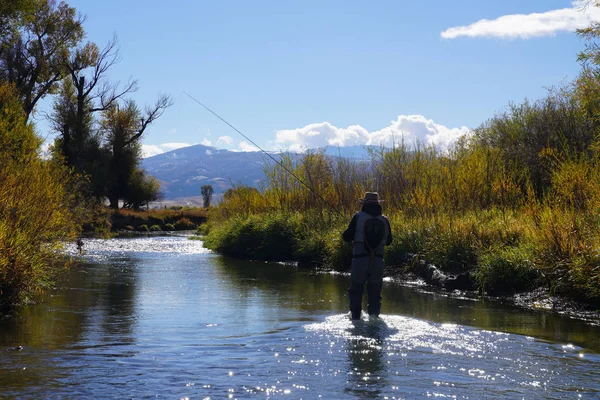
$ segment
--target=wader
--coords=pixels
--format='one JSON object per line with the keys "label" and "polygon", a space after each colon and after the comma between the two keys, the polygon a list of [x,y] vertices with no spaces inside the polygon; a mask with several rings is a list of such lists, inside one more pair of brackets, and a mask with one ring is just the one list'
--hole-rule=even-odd
{"label": "wader", "polygon": [[[384,243],[386,243],[388,233],[386,217],[380,216],[374,217],[364,212],[359,212],[353,247],[353,257],[351,267],[351,285],[348,291],[349,296],[352,319],[360,319],[362,308],[362,299],[365,283],[367,286],[368,305],[367,310],[370,316],[378,316],[381,308],[381,296],[384,266]],[[365,223],[372,219],[378,219],[385,224],[384,234],[376,244],[369,246],[368,241],[365,237]]]}

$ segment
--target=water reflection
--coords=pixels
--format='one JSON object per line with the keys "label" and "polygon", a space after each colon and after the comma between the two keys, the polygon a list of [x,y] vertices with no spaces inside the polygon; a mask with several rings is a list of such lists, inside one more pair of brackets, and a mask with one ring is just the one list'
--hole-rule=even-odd
{"label": "water reflection", "polygon": [[[132,325],[134,321],[138,258],[122,258],[113,263],[76,265],[58,288],[50,292],[40,305],[25,307],[13,318],[0,321],[0,347],[5,349],[6,357],[0,357],[0,388],[9,388],[15,385],[53,386],[57,380],[66,375],[60,359],[39,357],[48,352],[73,351],[72,357],[77,357],[82,352],[89,352],[90,347],[97,348],[97,352],[117,356],[129,354],[126,349],[116,351],[105,346],[133,345],[135,341]],[[11,351],[18,346],[23,346],[23,350]]]}
{"label": "water reflection", "polygon": [[347,349],[350,363],[348,372],[349,378],[345,392],[360,398],[370,399],[382,395],[382,390],[389,386],[387,366],[384,357],[384,352],[385,340],[395,334],[398,330],[394,328],[390,328],[383,319],[374,319],[370,320],[352,321],[352,327],[348,330],[350,337],[348,338]]}
{"label": "water reflection", "polygon": [[272,297],[269,301],[270,305],[285,302],[287,307],[291,307],[305,312],[308,317],[316,312],[321,313],[334,310],[342,310],[347,309],[347,278],[338,275],[320,274],[306,270],[299,269],[295,266],[260,262],[255,262],[220,257],[213,259],[216,270],[221,278],[234,285],[240,296],[247,298],[256,297],[256,289]]}
{"label": "water reflection", "polygon": [[566,317],[555,313],[543,311],[524,310],[498,301],[482,299],[470,299],[454,298],[443,293],[428,292],[387,283],[383,291],[385,313],[409,316],[441,323],[451,323],[535,337],[553,342],[572,343],[594,351],[600,351],[600,336],[595,333],[599,331],[599,326],[579,320]]}
{"label": "water reflection", "polygon": [[105,340],[113,340],[115,337],[122,341],[131,343],[135,340],[132,336],[132,326],[135,321],[135,303],[139,265],[138,264],[139,260],[129,258],[124,260],[122,265],[111,264],[100,270],[106,274],[101,281],[104,286],[99,297],[99,303],[96,308],[100,313],[101,325]]}

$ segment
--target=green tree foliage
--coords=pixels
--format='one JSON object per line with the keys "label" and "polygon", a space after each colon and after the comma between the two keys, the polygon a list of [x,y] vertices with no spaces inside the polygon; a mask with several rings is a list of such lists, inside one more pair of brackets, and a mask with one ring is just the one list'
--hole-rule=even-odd
{"label": "green tree foliage", "polygon": [[203,198],[203,205],[206,209],[207,208],[209,207],[211,202],[212,196],[214,192],[212,185],[203,185],[201,188],[201,194]]}
{"label": "green tree foliage", "polygon": [[79,107],[75,87],[70,80],[64,80],[61,84],[59,95],[55,97],[53,106],[54,110],[50,118],[53,130],[59,133],[54,143],[54,156],[58,159],[63,160],[66,166],[71,168],[82,177],[87,177],[82,185],[87,186],[85,190],[91,197],[100,198],[105,194],[105,184],[107,172],[106,165],[106,155],[102,148],[102,137],[99,131],[94,128],[94,120],[93,115],[88,106],[83,102],[83,111]]}
{"label": "green tree foliage", "polygon": [[[55,155],[62,158],[67,166],[71,168],[84,179],[78,186],[84,186],[87,181],[86,193],[99,200],[108,198],[112,208],[118,208],[120,200],[128,208],[139,208],[159,198],[159,185],[157,180],[146,176],[138,167],[141,156],[141,137],[146,127],[162,114],[163,110],[171,104],[168,96],[161,96],[154,107],[147,108],[143,114],[133,102],[123,99],[126,95],[137,89],[137,81],[131,80],[124,87],[108,82],[107,73],[119,58],[116,48],[117,41],[113,39],[101,50],[91,42],[72,50],[68,58],[63,61],[67,76],[60,86],[60,91],[53,104],[53,112],[49,117],[53,128],[58,134],[55,144]],[[101,114],[100,119],[95,114]]]}
{"label": "green tree foliage", "polygon": [[25,15],[32,12],[35,4],[34,0],[4,0],[0,2],[0,37],[3,38],[11,31],[16,30],[22,23]]}
{"label": "green tree foliage", "polygon": [[108,158],[106,186],[107,190],[106,194],[113,209],[119,209],[119,200],[123,200],[126,205],[138,206],[157,199],[158,193],[158,185],[156,181],[145,177],[143,171],[139,170],[139,162],[141,158],[141,138],[145,130],[172,103],[167,96],[161,96],[153,106],[146,109],[143,115],[137,106],[133,101],[128,101],[123,105],[116,103],[103,112],[102,129],[105,136],[104,148]]}
{"label": "green tree foliage", "polygon": [[38,154],[41,141],[35,134],[31,125],[26,123],[26,116],[18,99],[18,91],[10,84],[0,84],[0,299],[3,304],[21,302],[32,299],[38,291],[47,288],[55,274],[63,269],[65,264],[64,257],[59,251],[67,240],[73,239],[77,233],[77,221],[73,217],[69,207],[74,201],[73,196],[64,189],[71,178],[67,170],[54,162],[41,159]]}
{"label": "green tree foliage", "polygon": [[102,133],[95,128],[95,114],[106,110],[111,107],[124,96],[137,88],[137,81],[131,81],[122,88],[107,81],[106,72],[118,61],[118,53],[116,49],[116,39],[112,39],[102,51],[93,43],[89,43],[75,50],[65,64],[69,76],[63,82],[53,105],[53,112],[50,117],[53,129],[59,134],[56,140],[55,145],[64,158],[67,165],[83,176],[89,177],[92,192],[95,197],[99,198],[105,195],[105,183],[107,176],[106,159],[107,155],[102,151]]}
{"label": "green tree foliage", "polygon": [[[55,90],[58,82],[64,78],[67,72],[65,64],[73,50],[84,37],[83,22],[83,17],[76,14],[76,10],[63,2],[57,4],[56,0],[32,0],[32,2],[20,2],[6,10],[13,17],[8,17],[11,23],[11,29],[5,29],[1,31],[0,56],[0,82],[8,82],[14,84],[19,92],[19,98],[28,119],[38,101]],[[29,4],[33,5],[32,9],[27,9]]]}
{"label": "green tree foliage", "polygon": [[124,208],[136,209],[136,210],[146,206],[151,202],[157,201],[161,199],[160,184],[156,178],[146,175],[143,170],[136,169],[133,174],[129,182],[127,194],[124,199]]}

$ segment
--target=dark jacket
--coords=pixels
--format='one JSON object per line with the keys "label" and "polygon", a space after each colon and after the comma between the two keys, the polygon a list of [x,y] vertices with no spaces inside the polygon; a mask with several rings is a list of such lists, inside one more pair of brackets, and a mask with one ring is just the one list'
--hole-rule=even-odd
{"label": "dark jacket", "polygon": [[[355,235],[357,221],[358,217],[358,212],[353,217],[347,229],[343,234],[343,240],[348,243],[352,243],[354,239]],[[372,216],[375,217],[382,215],[382,208],[380,204],[370,203],[372,204],[364,204],[360,210]],[[391,227],[387,218],[389,232],[385,246],[392,244],[392,234]]]}

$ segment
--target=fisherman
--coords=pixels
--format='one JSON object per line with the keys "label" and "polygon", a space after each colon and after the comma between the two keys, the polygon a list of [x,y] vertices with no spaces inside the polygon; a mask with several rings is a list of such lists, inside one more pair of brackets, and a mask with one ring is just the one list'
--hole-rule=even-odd
{"label": "fisherman", "polygon": [[80,237],[79,237],[76,242],[77,248],[80,255],[83,254],[83,249],[84,243],[82,238]]}
{"label": "fisherman", "polygon": [[381,294],[383,282],[384,260],[383,261],[384,247],[392,243],[391,227],[388,218],[382,215],[381,201],[377,192],[366,192],[364,198],[358,200],[362,206],[361,211],[354,215],[347,229],[343,234],[343,241],[353,244],[353,257],[351,267],[351,285],[348,291],[349,295],[351,316],[352,320],[360,320],[362,310],[362,300],[365,283],[367,284],[368,306],[368,314],[372,317],[378,317],[381,309]]}

